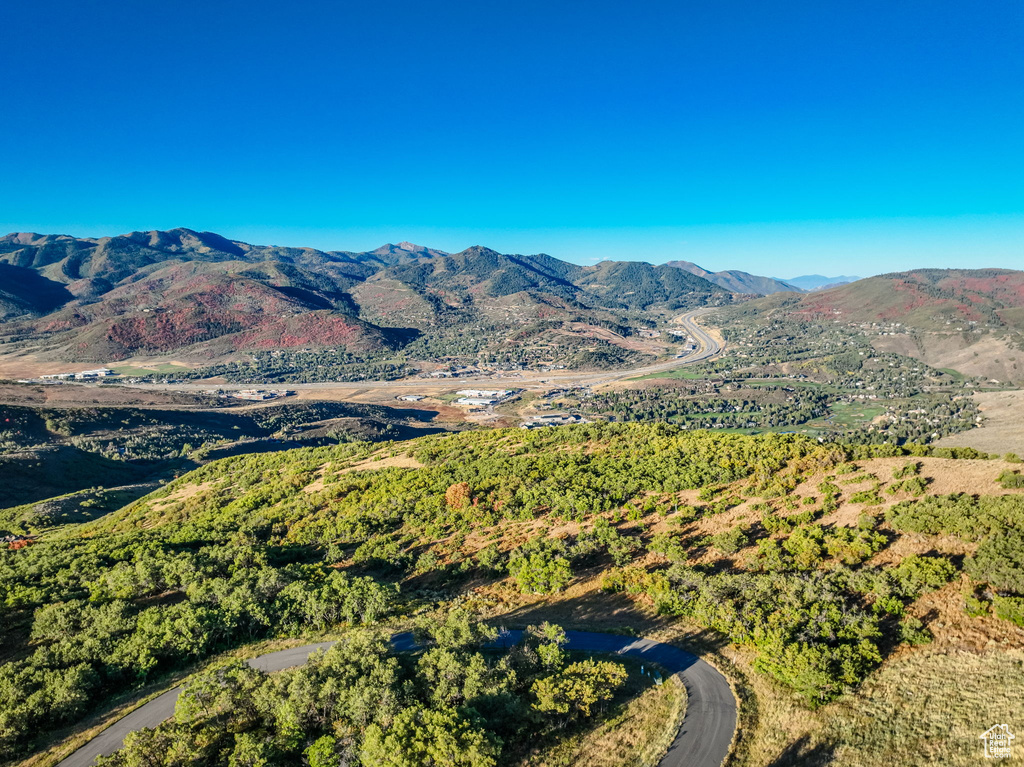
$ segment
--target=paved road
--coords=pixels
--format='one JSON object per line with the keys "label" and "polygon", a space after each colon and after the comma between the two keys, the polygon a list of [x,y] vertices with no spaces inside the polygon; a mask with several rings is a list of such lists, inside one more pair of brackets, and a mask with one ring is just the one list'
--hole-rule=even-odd
{"label": "paved road", "polygon": [[[705,308],[682,314],[673,321],[697,341],[698,348],[687,356],[629,370],[585,373],[570,371],[555,371],[512,376],[447,379],[429,379],[419,378],[384,381],[298,383],[282,384],[279,388],[308,391],[325,390],[360,390],[381,388],[412,389],[456,384],[461,387],[470,384],[504,385],[516,388],[550,388],[554,386],[604,384],[628,378],[662,372],[704,361],[722,353],[725,348],[696,323],[696,319],[713,309]],[[267,388],[267,384],[241,383],[230,384],[190,383],[170,384],[131,384],[139,388],[187,392],[206,391],[212,388],[227,390],[248,389],[256,386]]]}
{"label": "paved road", "polygon": [[[676,647],[647,640],[600,633],[568,631],[566,649],[619,654],[656,663],[682,678],[688,695],[685,715],[680,730],[659,767],[720,767],[728,752],[736,726],[736,702],[726,679],[714,668],[694,655]],[[110,754],[122,746],[125,738],[130,732],[145,727],[152,728],[171,717],[181,688],[176,687],[125,716],[59,763],[57,767],[89,767],[97,756]],[[334,642],[322,642],[263,655],[248,661],[250,666],[269,673],[304,664],[312,652],[329,647]],[[392,646],[399,652],[415,650],[412,634],[404,633],[392,637]],[[522,631],[505,631],[494,644],[508,646],[520,640]]]}

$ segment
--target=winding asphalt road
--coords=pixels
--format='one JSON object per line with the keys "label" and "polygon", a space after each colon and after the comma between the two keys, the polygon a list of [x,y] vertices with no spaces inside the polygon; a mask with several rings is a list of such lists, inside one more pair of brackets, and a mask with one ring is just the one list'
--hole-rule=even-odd
{"label": "winding asphalt road", "polygon": [[[720,767],[729,750],[736,727],[736,701],[724,676],[698,657],[677,647],[648,640],[601,633],[567,631],[566,649],[623,655],[656,663],[671,672],[679,674],[687,691],[685,716],[679,731],[659,767]],[[152,728],[171,717],[181,688],[176,687],[140,707],[118,721],[59,763],[57,767],[89,767],[98,756],[110,754],[120,748],[129,732],[145,727]],[[271,672],[302,665],[312,653],[331,646],[334,642],[321,642],[267,654],[248,660],[249,665],[262,671]],[[412,634],[404,633],[392,637],[392,646],[399,652],[416,650]],[[494,646],[509,646],[518,642],[522,635],[522,631],[505,631],[499,637]]]}

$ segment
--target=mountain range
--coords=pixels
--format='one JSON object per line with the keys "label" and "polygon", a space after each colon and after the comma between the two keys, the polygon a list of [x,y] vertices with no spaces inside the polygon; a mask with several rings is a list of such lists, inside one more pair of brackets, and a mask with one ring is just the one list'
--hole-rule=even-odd
{"label": "mountain range", "polygon": [[802,292],[801,288],[791,283],[774,278],[755,275],[743,271],[731,270],[712,272],[694,263],[688,261],[676,260],[666,264],[686,271],[710,281],[729,291],[740,294],[759,295],[763,296],[781,292]]}
{"label": "mountain range", "polygon": [[44,358],[94,362],[122,360],[138,354],[177,352],[206,360],[240,351],[304,347],[334,347],[357,353],[397,349],[422,335],[487,327],[520,328],[529,322],[622,325],[629,314],[654,308],[677,310],[732,300],[722,287],[678,268],[630,261],[579,266],[545,255],[505,255],[478,245],[452,254],[408,243],[389,244],[368,252],[323,251],[307,248],[251,245],[212,233],[181,228],[96,238],[18,233],[0,239],[0,338]]}
{"label": "mountain range", "polygon": [[682,269],[707,280],[731,292],[738,294],[765,296],[783,292],[811,292],[832,288],[862,279],[855,276],[845,276],[828,277],[821,275],[805,275],[789,279],[760,276],[737,270],[728,270],[713,272],[689,261],[676,260],[667,262],[666,265]]}
{"label": "mountain range", "polygon": [[793,286],[803,291],[810,292],[827,289],[854,282],[861,279],[860,277],[843,275],[834,277],[829,277],[817,274],[812,275],[805,275],[789,279],[784,281],[785,283]]}

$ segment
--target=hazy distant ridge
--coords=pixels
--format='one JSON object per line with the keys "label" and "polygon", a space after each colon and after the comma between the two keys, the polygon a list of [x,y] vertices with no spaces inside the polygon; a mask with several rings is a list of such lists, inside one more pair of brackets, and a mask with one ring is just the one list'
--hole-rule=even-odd
{"label": "hazy distant ridge", "polygon": [[863,278],[855,276],[841,276],[831,277],[815,274],[813,275],[805,275],[785,280],[788,284],[793,285],[804,291],[814,291],[826,289],[854,282]]}
{"label": "hazy distant ridge", "polygon": [[665,265],[681,269],[708,280],[731,292],[743,294],[766,295],[782,292],[802,292],[801,288],[791,283],[774,278],[760,276],[736,270],[729,270],[714,272],[707,270],[692,262],[678,260],[669,262]]}

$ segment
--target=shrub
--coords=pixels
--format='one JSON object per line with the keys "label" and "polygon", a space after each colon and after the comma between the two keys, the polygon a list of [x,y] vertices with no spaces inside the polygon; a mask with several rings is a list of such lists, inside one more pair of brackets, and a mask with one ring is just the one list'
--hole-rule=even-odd
{"label": "shrub", "polygon": [[988,615],[990,610],[990,603],[979,595],[976,590],[971,590],[964,593],[964,610],[969,616],[978,617]]}
{"label": "shrub", "polygon": [[925,479],[919,476],[915,476],[894,483],[885,489],[887,494],[894,495],[903,492],[915,497],[921,497],[926,493],[927,487],[927,483]]}
{"label": "shrub", "polygon": [[951,534],[966,540],[977,540],[1008,527],[1023,528],[1024,524],[1024,499],[1018,496],[986,496],[976,497],[965,494],[954,494],[942,496],[929,496],[917,501],[906,501],[896,504],[887,511],[886,518],[894,528],[901,531],[931,534]]}
{"label": "shrub", "polygon": [[957,571],[952,562],[944,557],[934,556],[911,555],[907,557],[898,565],[888,570],[901,592],[908,597],[914,597],[919,594],[939,588],[947,583],[955,577]]}
{"label": "shrub", "polygon": [[855,531],[846,527],[841,527],[830,530],[826,537],[825,548],[829,555],[848,565],[859,564],[884,547],[887,541],[886,537],[869,529]]}
{"label": "shrub", "polygon": [[997,590],[1024,594],[1024,533],[1010,528],[1003,531],[994,533],[982,541],[974,555],[965,561],[965,570],[977,580],[987,582]]}
{"label": "shrub", "polygon": [[900,623],[900,637],[903,642],[912,645],[921,645],[929,643],[933,638],[931,632],[926,628],[921,620],[913,616],[906,616]]}
{"label": "shrub", "polygon": [[650,590],[661,576],[650,572],[639,566],[629,566],[621,568],[613,568],[602,573],[600,586],[604,591],[616,593],[623,592],[634,595],[643,593]]}
{"label": "shrub", "polygon": [[728,530],[710,537],[710,544],[719,551],[724,554],[733,554],[740,550],[749,544],[748,528],[742,525],[738,525]]}
{"label": "shrub", "polygon": [[662,612],[688,617],[701,626],[721,632],[733,641],[753,648],[757,654],[755,665],[803,696],[810,705],[820,705],[865,677],[882,660],[874,640],[880,633],[877,618],[859,608],[856,601],[843,592],[838,575],[724,573],[709,575],[694,568],[676,565],[667,573],[669,593],[664,593],[664,584],[657,584],[656,602]]}
{"label": "shrub", "polygon": [[893,470],[893,479],[902,479],[904,478],[918,475],[920,470],[921,464],[915,461],[911,461]]}
{"label": "shrub", "polygon": [[793,526],[788,519],[780,516],[776,513],[772,511],[766,511],[761,518],[761,523],[767,533],[772,534],[782,532],[789,533]]}
{"label": "shrub", "polygon": [[504,564],[504,557],[498,548],[495,544],[491,544],[477,551],[476,558],[480,567],[486,570],[494,572],[501,572]]}
{"label": "shrub", "polygon": [[995,596],[993,599],[993,606],[996,617],[1010,622],[1020,627],[1024,628],[1024,598],[1003,596]]}
{"label": "shrub", "polygon": [[682,542],[675,536],[668,533],[659,533],[654,535],[647,549],[653,553],[660,554],[671,562],[676,563],[685,562],[688,558],[686,549]]}
{"label": "shrub", "polygon": [[1024,488],[1024,475],[1017,471],[1006,470],[999,475],[998,482],[1004,488],[1009,489]]}
{"label": "shrub", "polygon": [[824,532],[820,525],[802,525],[794,530],[790,536],[782,542],[782,546],[791,556],[795,567],[799,569],[812,569],[822,562],[823,556],[823,542],[825,537]]}
{"label": "shrub", "polygon": [[564,555],[565,548],[563,542],[550,539],[536,538],[512,552],[508,566],[509,573],[514,577],[521,590],[525,593],[547,594],[559,591],[568,583],[572,575],[569,561]]}
{"label": "shrub", "polygon": [[871,505],[878,505],[883,502],[876,487],[872,489],[854,492],[849,499],[851,503],[861,503]]}

